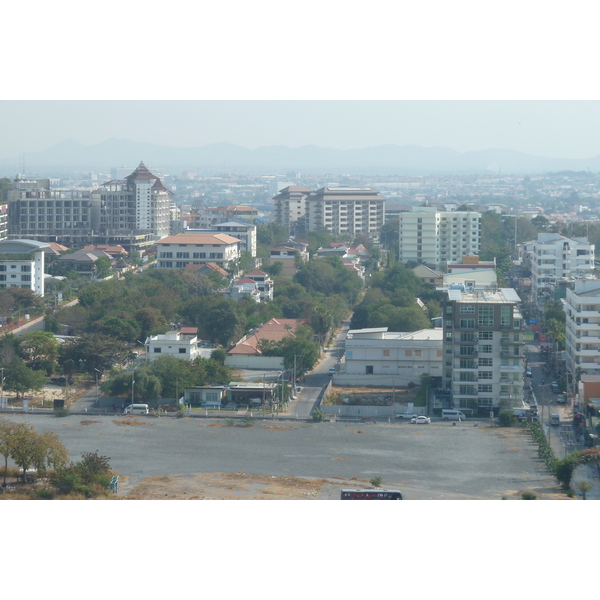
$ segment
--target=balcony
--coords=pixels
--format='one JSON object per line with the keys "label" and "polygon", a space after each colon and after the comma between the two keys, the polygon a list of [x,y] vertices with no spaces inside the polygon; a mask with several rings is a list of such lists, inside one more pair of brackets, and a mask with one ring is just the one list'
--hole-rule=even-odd
{"label": "balcony", "polygon": [[500,365],[500,371],[515,372],[522,372],[523,370],[523,366],[521,365]]}

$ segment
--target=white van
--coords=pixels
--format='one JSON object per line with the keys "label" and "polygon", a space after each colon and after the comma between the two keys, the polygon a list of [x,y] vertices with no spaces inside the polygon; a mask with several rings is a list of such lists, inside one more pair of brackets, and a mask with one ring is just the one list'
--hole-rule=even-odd
{"label": "white van", "polygon": [[124,414],[149,414],[148,405],[146,404],[134,404],[127,406],[124,410]]}
{"label": "white van", "polygon": [[557,414],[554,413],[550,415],[550,424],[560,426],[560,416]]}
{"label": "white van", "polygon": [[452,409],[442,409],[442,420],[450,420],[461,421],[466,420],[466,417],[461,411]]}

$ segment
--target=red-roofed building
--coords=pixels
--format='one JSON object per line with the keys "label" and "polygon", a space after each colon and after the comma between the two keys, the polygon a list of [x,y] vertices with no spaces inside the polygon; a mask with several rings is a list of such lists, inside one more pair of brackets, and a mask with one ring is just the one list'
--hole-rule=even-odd
{"label": "red-roofed building", "polygon": [[158,268],[185,269],[189,265],[200,265],[212,262],[227,270],[233,262],[238,260],[240,256],[240,240],[226,234],[181,233],[173,236],[168,236],[156,242]]}
{"label": "red-roofed building", "polygon": [[259,348],[261,340],[265,340],[274,342],[278,342],[290,335],[294,335],[297,328],[301,325],[306,324],[306,320],[300,319],[277,319],[273,318],[261,327],[253,334],[245,337],[227,352],[226,364],[232,368],[255,369],[281,369],[283,362],[282,357],[267,357],[263,356]]}

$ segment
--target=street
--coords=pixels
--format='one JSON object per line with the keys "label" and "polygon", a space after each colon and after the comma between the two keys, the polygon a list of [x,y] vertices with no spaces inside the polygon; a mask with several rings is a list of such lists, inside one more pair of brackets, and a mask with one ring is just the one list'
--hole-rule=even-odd
{"label": "street", "polygon": [[344,341],[351,321],[347,320],[342,323],[341,328],[337,331],[329,347],[325,350],[321,359],[311,372],[305,376],[305,381],[299,385],[302,389],[298,397],[292,401],[284,414],[296,416],[300,419],[305,419],[309,418],[323,388],[328,384],[332,377],[329,373],[329,369],[336,366],[343,353]]}

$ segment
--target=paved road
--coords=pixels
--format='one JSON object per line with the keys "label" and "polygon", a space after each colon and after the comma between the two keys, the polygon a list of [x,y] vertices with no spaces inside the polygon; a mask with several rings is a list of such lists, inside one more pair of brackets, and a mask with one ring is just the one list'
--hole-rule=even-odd
{"label": "paved road", "polygon": [[331,380],[329,373],[329,369],[336,366],[340,357],[342,356],[343,346],[349,326],[350,321],[348,320],[343,322],[342,327],[337,331],[329,348],[325,350],[321,359],[311,373],[306,375],[305,380],[301,385],[302,390],[298,398],[291,402],[285,414],[290,415],[294,415],[301,419],[305,419],[309,418],[318,401],[319,396],[324,388]]}

